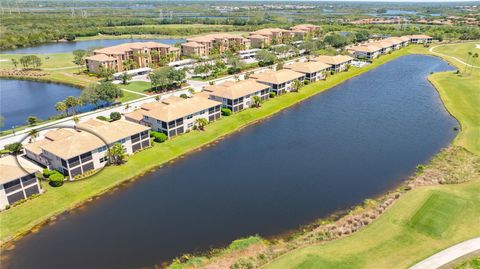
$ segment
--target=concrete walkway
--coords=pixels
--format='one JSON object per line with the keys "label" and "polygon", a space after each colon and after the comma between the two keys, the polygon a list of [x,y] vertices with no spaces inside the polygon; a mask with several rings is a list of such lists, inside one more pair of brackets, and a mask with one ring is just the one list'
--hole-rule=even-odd
{"label": "concrete walkway", "polygon": [[426,259],[409,268],[410,269],[436,269],[442,267],[442,266],[451,262],[461,257],[469,254],[476,251],[480,250],[480,237],[478,237],[473,239],[465,241],[441,251]]}

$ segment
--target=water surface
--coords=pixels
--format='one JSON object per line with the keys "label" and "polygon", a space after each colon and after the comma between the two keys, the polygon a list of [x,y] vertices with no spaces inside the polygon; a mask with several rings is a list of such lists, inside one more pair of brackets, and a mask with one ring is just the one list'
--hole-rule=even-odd
{"label": "water surface", "polygon": [[71,52],[78,49],[87,49],[95,47],[105,47],[117,45],[124,43],[135,42],[150,42],[148,41],[158,42],[171,45],[181,42],[185,42],[185,39],[148,39],[134,38],[132,39],[127,38],[123,39],[103,39],[83,41],[63,42],[48,43],[32,47],[18,48],[17,49],[0,51],[1,53],[10,54],[36,54],[59,53],[64,53]]}
{"label": "water surface", "polygon": [[399,58],[279,113],[272,118],[244,129],[216,144],[145,176],[129,186],[89,204],[86,209],[59,217],[57,222],[17,242],[14,250],[3,253],[11,258],[3,264],[10,268],[139,268],[161,263],[183,253],[223,246],[236,238],[256,234],[270,236],[285,232],[341,209],[345,209],[386,191],[396,186],[414,171],[416,165],[428,161],[439,149],[448,145],[455,135],[453,128],[458,124],[445,110],[436,92],[426,79],[429,72],[453,70],[447,63],[435,57],[412,55]]}
{"label": "water surface", "polygon": [[0,129],[1,130],[9,129],[15,126],[25,125],[28,116],[35,116],[44,120],[59,113],[55,109],[55,104],[69,96],[79,96],[81,92],[78,88],[60,84],[22,80],[18,80],[0,79],[0,113],[4,118],[4,125]]}

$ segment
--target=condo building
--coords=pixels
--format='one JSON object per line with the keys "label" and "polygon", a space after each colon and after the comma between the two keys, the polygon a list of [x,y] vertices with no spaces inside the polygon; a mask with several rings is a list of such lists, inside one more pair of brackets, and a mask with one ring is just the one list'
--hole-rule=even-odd
{"label": "condo building", "polygon": [[77,175],[85,174],[87,171],[100,169],[108,163],[108,148],[117,143],[121,144],[126,154],[130,155],[137,151],[150,146],[149,127],[124,120],[119,120],[112,122],[108,122],[95,119],[90,119],[86,121],[77,124],[75,129],[69,129],[65,128],[50,131],[45,134],[45,138],[29,144],[25,145],[25,149],[27,157],[45,165],[52,170],[57,170],[72,180]]}
{"label": "condo building", "polygon": [[252,106],[254,103],[253,97],[258,96],[262,100],[266,100],[269,98],[270,86],[266,84],[258,82],[252,79],[246,79],[238,82],[228,81],[215,85],[205,86],[204,91],[208,98],[222,103],[222,107],[230,109],[233,112],[237,112]]}
{"label": "condo building", "polygon": [[5,157],[0,158],[0,210],[2,210],[9,206],[10,206],[19,201],[27,198],[33,195],[42,193],[43,191],[35,174],[39,170],[32,165],[22,159],[22,157],[17,157],[10,155]]}
{"label": "condo building", "polygon": [[197,119],[205,119],[212,122],[220,118],[221,114],[221,107],[222,103],[202,97],[183,98],[172,96],[159,102],[154,102],[142,105],[140,109],[125,115],[125,119],[149,126],[151,130],[164,133],[170,138],[189,131],[193,129]]}
{"label": "condo building", "polygon": [[291,31],[279,28],[267,28],[261,29],[250,33],[249,38],[251,41],[252,47],[257,48],[262,48],[267,47],[271,45],[280,44],[286,43],[292,40],[295,34]]}
{"label": "condo building", "polygon": [[302,81],[305,79],[305,74],[286,69],[276,71],[270,70],[262,73],[254,74],[250,75],[250,78],[256,80],[257,82],[265,84],[271,87],[271,91],[275,92],[278,95],[289,92],[293,89],[293,83],[295,80]]}
{"label": "condo building", "polygon": [[326,78],[326,72],[330,70],[331,65],[320,62],[316,62],[310,61],[312,62],[298,62],[284,66],[285,69],[288,69],[305,75],[305,80],[312,82],[318,81]]}
{"label": "condo building", "polygon": [[332,56],[322,55],[312,59],[312,61],[319,62],[330,65],[331,66],[330,70],[332,70],[336,72],[340,72],[346,70],[348,65],[350,65],[353,59],[352,57],[345,55],[340,55]]}
{"label": "condo building", "polygon": [[220,33],[218,34],[212,34],[189,38],[187,40],[188,42],[181,45],[182,49],[182,55],[186,56],[190,56],[194,55],[199,56],[204,56],[209,55],[216,48],[218,53],[223,53],[228,50],[237,51],[250,49],[250,40],[239,35],[235,35],[226,33]]}
{"label": "condo building", "polygon": [[129,69],[124,65],[129,61],[135,65],[135,68],[140,68],[149,67],[149,65],[159,63],[162,57],[167,57],[169,61],[173,61],[178,60],[180,53],[180,49],[172,46],[156,42],[137,42],[133,43],[127,43],[95,50],[94,51],[92,56],[85,58],[86,67],[89,72],[94,73],[98,73],[101,68],[110,69],[116,72],[121,72]]}

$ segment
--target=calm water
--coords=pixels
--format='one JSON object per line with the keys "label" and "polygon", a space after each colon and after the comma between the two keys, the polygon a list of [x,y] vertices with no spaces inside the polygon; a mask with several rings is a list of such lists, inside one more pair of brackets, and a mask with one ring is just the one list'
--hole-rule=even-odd
{"label": "calm water", "polygon": [[14,80],[0,79],[0,113],[4,118],[4,125],[0,130],[9,129],[14,126],[26,125],[27,116],[36,116],[44,121],[49,117],[58,114],[54,107],[57,102],[63,100],[68,96],[78,96],[82,92],[77,88],[69,86],[58,84],[20,80]]}
{"label": "calm water", "polygon": [[31,47],[19,48],[11,50],[0,51],[1,53],[10,54],[35,54],[58,53],[62,53],[71,52],[78,49],[86,49],[94,47],[105,47],[131,42],[146,42],[151,41],[163,43],[172,45],[179,42],[184,42],[186,39],[139,39],[136,38],[132,39],[109,39],[93,40],[85,41],[67,42],[49,43],[37,46]]}
{"label": "calm water", "polygon": [[3,264],[7,268],[138,268],[162,262],[184,253],[222,246],[237,238],[255,234],[269,236],[278,234],[325,216],[336,210],[348,208],[368,198],[382,193],[394,187],[414,171],[416,165],[425,162],[441,148],[449,144],[455,135],[453,128],[458,124],[445,111],[436,92],[425,78],[430,72],[452,70],[443,60],[426,56],[405,56],[316,96],[263,122],[247,128],[203,150],[145,176],[130,186],[97,200],[78,212],[62,215],[54,225],[50,225],[18,242],[14,251],[4,253],[11,258]]}

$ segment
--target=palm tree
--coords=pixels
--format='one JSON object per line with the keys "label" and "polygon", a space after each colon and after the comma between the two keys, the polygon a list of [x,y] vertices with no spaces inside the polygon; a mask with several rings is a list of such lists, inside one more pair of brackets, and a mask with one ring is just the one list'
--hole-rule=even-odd
{"label": "palm tree", "polygon": [[298,79],[296,81],[295,79],[292,83],[292,91],[297,92],[298,92],[302,84],[301,83]]}
{"label": "palm tree", "polygon": [[260,97],[255,95],[255,96],[252,97],[254,107],[260,108],[259,107],[261,106],[262,102],[261,98]]}
{"label": "palm tree", "polygon": [[67,111],[67,107],[65,103],[61,101],[59,103],[58,101],[55,105],[55,107],[56,111],[61,112],[62,114],[64,114],[62,113]]}
{"label": "palm tree", "polygon": [[470,57],[472,56],[472,52],[469,51],[467,55],[467,59],[466,61],[464,74],[465,72],[466,74],[467,70],[469,63]]}
{"label": "palm tree", "polygon": [[206,125],[208,124],[208,120],[204,118],[198,118],[197,120],[196,118],[195,124],[196,128],[203,131],[204,130]]}
{"label": "palm tree", "polygon": [[470,71],[471,73],[476,63],[477,59],[479,56],[479,54],[478,53],[474,53],[472,57],[471,67]]}
{"label": "palm tree", "polygon": [[35,141],[35,140],[39,135],[39,134],[38,130],[34,129],[33,129],[29,131],[28,134],[29,138],[29,142],[31,142]]}

